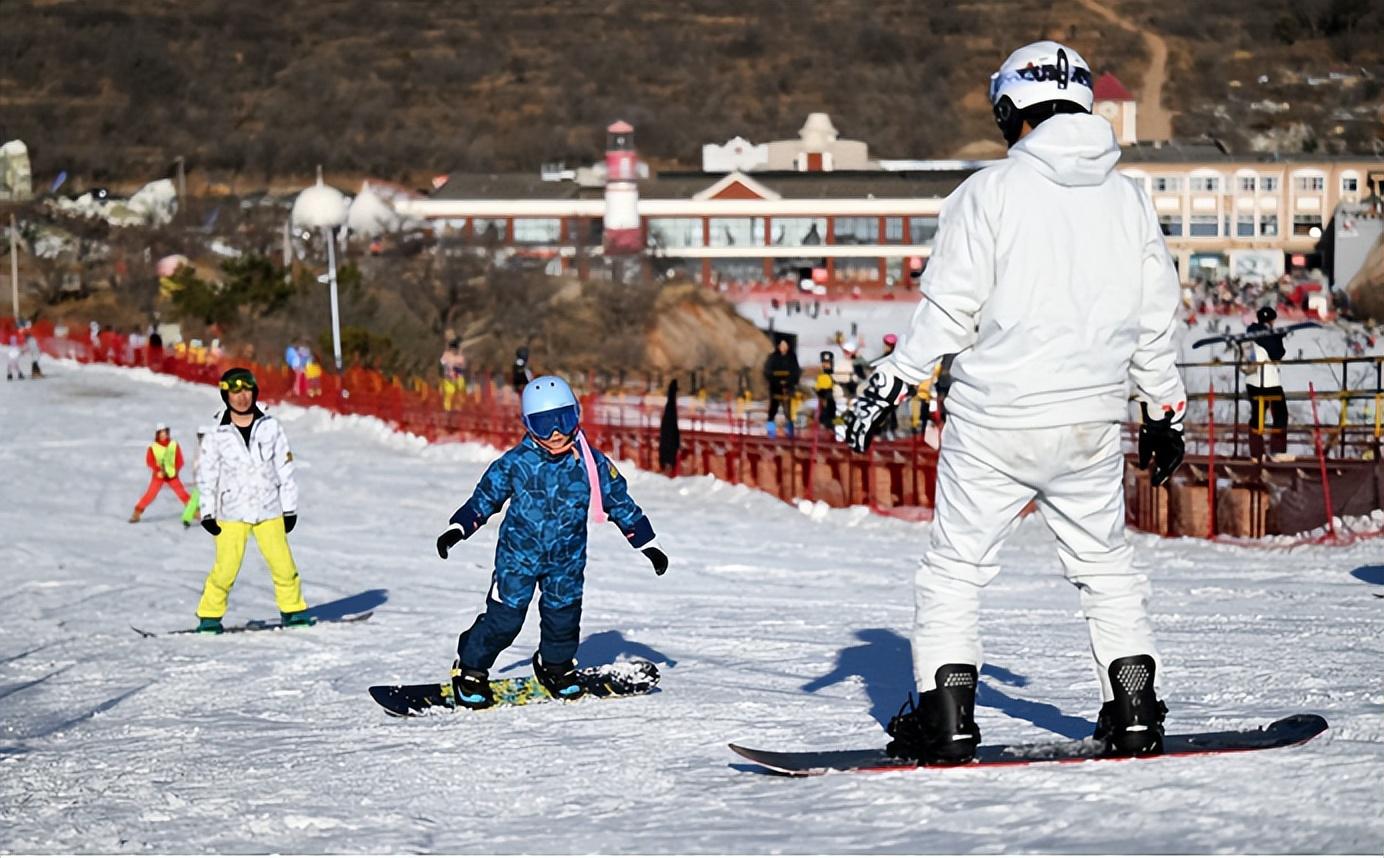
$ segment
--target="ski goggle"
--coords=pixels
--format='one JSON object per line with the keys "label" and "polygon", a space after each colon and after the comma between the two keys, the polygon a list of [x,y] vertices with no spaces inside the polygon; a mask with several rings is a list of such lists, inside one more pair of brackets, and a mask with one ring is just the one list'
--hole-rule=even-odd
{"label": "ski goggle", "polygon": [[231,392],[240,392],[246,390],[256,390],[257,386],[253,377],[245,376],[237,376],[230,379],[219,382],[219,388],[224,391]]}
{"label": "ski goggle", "polygon": [[1068,84],[1084,86],[1090,90],[1093,86],[1093,78],[1089,69],[1076,66],[1063,67],[1049,64],[1040,66],[1030,66],[993,74],[990,80],[989,97],[993,105],[1003,86],[1019,80],[1034,82],[1052,81],[1065,89]]}
{"label": "ski goggle", "polygon": [[547,439],[556,431],[563,436],[572,436],[579,426],[579,411],[577,405],[566,405],[561,407],[524,416],[524,425],[536,438]]}

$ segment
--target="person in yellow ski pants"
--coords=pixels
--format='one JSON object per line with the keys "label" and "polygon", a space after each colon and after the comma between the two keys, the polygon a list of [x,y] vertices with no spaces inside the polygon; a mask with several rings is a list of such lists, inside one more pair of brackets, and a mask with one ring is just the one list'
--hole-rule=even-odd
{"label": "person in yellow ski pants", "polygon": [[226,614],[229,592],[236,580],[242,564],[248,538],[252,535],[269,569],[275,592],[275,600],[282,614],[291,615],[306,611],[307,606],[302,595],[299,574],[287,542],[284,518],[279,517],[252,524],[240,521],[219,520],[220,533],[215,536],[216,558],[212,569],[206,580],[196,614],[203,618],[220,618]]}

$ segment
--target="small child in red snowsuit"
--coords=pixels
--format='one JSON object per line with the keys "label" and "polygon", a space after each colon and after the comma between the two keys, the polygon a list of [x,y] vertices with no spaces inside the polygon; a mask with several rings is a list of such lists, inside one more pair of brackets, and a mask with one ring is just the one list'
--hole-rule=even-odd
{"label": "small child in red snowsuit", "polygon": [[191,498],[178,476],[184,463],[183,454],[177,443],[171,440],[169,426],[161,423],[156,426],[155,438],[146,451],[146,464],[152,472],[150,482],[145,493],[137,503],[129,522],[136,523],[140,521],[143,512],[153,501],[164,485],[168,485],[184,505]]}

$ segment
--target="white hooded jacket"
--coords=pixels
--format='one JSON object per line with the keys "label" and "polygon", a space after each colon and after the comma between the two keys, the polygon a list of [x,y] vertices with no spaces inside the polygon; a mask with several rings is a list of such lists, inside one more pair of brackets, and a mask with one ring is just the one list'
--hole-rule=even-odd
{"label": "white hooded jacket", "polygon": [[295,467],[286,436],[279,422],[269,415],[258,416],[252,425],[248,447],[239,429],[229,422],[229,412],[222,414],[221,421],[203,437],[197,470],[201,517],[255,523],[275,518],[297,509],[298,493],[294,475]]}
{"label": "white hooded jacket", "polygon": [[1128,419],[1130,385],[1156,418],[1169,408],[1180,418],[1185,407],[1185,389],[1175,366],[1179,282],[1150,200],[1139,185],[1113,170],[1121,154],[1108,121],[1088,113],[1050,117],[1011,148],[1007,161],[972,174],[944,203],[935,245],[921,281],[922,300],[915,310],[908,334],[881,368],[915,384],[927,379],[941,356],[955,352],[947,411],[976,424],[998,428],[1037,428]]}

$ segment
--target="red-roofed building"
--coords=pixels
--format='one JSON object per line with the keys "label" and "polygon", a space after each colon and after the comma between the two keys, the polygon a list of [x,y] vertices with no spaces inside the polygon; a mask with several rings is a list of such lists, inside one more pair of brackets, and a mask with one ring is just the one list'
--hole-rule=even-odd
{"label": "red-roofed building", "polygon": [[1118,142],[1123,146],[1137,142],[1136,121],[1136,99],[1113,74],[1105,72],[1094,83],[1094,99],[1093,112],[1109,120],[1115,131]]}

